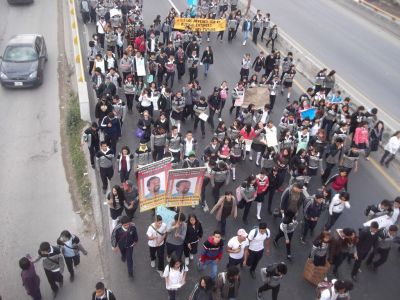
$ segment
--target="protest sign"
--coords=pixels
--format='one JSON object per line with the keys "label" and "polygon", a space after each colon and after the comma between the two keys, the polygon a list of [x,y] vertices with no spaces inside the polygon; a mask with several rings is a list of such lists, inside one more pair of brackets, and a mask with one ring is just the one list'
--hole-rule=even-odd
{"label": "protest sign", "polygon": [[194,168],[182,169],[170,170],[168,174],[168,180],[166,196],[166,206],[171,207],[190,206],[198,204],[201,196],[201,188],[202,186],[206,168],[202,167],[200,168]]}
{"label": "protest sign", "polygon": [[146,165],[139,169],[138,174],[138,183],[139,201],[140,213],[157,207],[165,204],[166,190],[166,184],[167,180],[168,172],[171,168],[171,158],[167,158],[162,160]]}
{"label": "protest sign", "polygon": [[189,27],[191,31],[211,32],[215,32],[224,31],[226,28],[226,19],[213,19],[193,18],[175,18],[174,21],[174,29],[181,30],[186,30],[186,27]]}

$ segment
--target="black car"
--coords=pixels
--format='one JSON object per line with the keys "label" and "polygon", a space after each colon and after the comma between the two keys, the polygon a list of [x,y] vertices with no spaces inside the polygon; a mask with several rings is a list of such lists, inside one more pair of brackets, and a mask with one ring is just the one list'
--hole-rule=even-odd
{"label": "black car", "polygon": [[46,45],[43,36],[35,34],[22,34],[13,37],[7,44],[3,56],[1,57],[0,70],[0,81],[3,87],[30,87],[42,84],[45,63],[48,59]]}
{"label": "black car", "polygon": [[29,4],[34,2],[34,0],[8,0],[8,3],[11,4]]}

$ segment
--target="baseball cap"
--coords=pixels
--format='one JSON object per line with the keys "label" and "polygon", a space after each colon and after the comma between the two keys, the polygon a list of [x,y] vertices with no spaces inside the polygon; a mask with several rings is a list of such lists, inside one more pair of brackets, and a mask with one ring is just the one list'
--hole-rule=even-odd
{"label": "baseball cap", "polygon": [[243,229],[239,229],[237,232],[238,237],[239,236],[246,237],[248,236],[247,232]]}

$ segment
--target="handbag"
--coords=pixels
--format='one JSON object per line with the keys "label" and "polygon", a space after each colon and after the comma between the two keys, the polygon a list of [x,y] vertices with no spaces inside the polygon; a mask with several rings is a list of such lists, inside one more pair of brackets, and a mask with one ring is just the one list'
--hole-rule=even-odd
{"label": "handbag", "polygon": [[137,128],[135,131],[135,134],[138,139],[142,139],[144,137],[144,133],[145,133],[141,128]]}

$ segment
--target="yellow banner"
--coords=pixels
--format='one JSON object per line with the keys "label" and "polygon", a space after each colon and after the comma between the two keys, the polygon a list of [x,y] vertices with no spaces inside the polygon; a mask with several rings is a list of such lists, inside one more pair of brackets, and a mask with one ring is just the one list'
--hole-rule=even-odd
{"label": "yellow banner", "polygon": [[224,31],[226,28],[226,19],[214,19],[192,18],[175,18],[174,21],[174,29],[181,30],[185,30],[187,26],[193,31],[211,32],[215,32]]}

